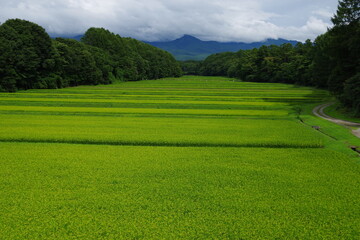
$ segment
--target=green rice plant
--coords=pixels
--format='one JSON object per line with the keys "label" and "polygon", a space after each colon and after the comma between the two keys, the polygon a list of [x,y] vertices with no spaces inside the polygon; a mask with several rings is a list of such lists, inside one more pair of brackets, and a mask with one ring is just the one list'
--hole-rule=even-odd
{"label": "green rice plant", "polygon": [[25,102],[31,104],[34,102],[53,102],[61,104],[65,102],[86,103],[133,103],[144,104],[148,103],[157,104],[171,103],[178,104],[189,104],[189,105],[193,104],[195,105],[204,104],[213,105],[211,104],[220,105],[240,105],[259,106],[257,105],[266,106],[273,106],[282,105],[282,103],[275,102],[253,101],[204,101],[198,102],[200,101],[172,100],[140,100],[118,99],[103,99],[81,98],[49,98],[45,97],[39,98],[21,98],[1,97],[0,95],[0,100],[2,104],[5,102],[17,104],[15,103],[20,102]]}
{"label": "green rice plant", "polygon": [[[344,142],[358,144],[342,127],[311,116],[311,105],[329,98],[326,91],[283,84],[237,82],[233,79],[186,76],[178,79],[171,78],[152,81],[128,82],[103,86],[85,86],[62,89],[21,91],[16,93],[0,93],[0,239],[357,239],[360,235],[360,209],[359,204],[360,166],[355,152],[349,150]],[[319,131],[312,129],[313,124],[321,126]]]}
{"label": "green rice plant", "polygon": [[0,143],[0,186],[2,194],[0,196],[0,239],[132,239],[138,238],[149,239],[180,239],[214,239],[218,238],[233,239],[357,239],[360,233],[360,211],[359,204],[360,166],[357,162],[345,155],[325,149],[276,149],[254,148],[193,148],[110,146],[64,144]]}
{"label": "green rice plant", "polygon": [[59,113],[64,112],[74,112],[79,113],[83,112],[88,113],[103,113],[126,114],[148,114],[146,113],[155,114],[180,114],[187,115],[191,114],[196,115],[226,115],[247,116],[284,116],[289,113],[285,110],[234,110],[218,109],[214,110],[210,109],[166,109],[150,108],[152,109],[144,108],[102,108],[80,107],[58,107],[24,106],[6,106],[2,105],[4,106],[0,106],[0,112],[55,112]]}
{"label": "green rice plant", "polygon": [[252,119],[200,118],[140,117],[66,116],[35,116],[29,115],[25,118],[21,114],[17,115],[2,115],[3,119],[0,128],[0,141],[46,141],[73,142],[77,143],[84,142],[103,143],[123,145],[127,144],[132,145],[175,145],[182,146],[186,145],[221,146],[246,146],[311,147],[323,147],[323,142],[321,134],[299,122],[290,120]]}

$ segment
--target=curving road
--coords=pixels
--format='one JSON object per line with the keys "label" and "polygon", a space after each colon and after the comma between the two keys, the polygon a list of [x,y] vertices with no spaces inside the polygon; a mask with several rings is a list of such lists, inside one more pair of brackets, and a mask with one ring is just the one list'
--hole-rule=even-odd
{"label": "curving road", "polygon": [[324,113],[324,109],[334,104],[333,102],[329,103],[328,103],[320,105],[314,108],[312,112],[315,115],[322,118],[340,125],[347,127],[357,127],[357,129],[351,131],[356,136],[360,138],[360,123],[357,123],[338,119],[331,117]]}

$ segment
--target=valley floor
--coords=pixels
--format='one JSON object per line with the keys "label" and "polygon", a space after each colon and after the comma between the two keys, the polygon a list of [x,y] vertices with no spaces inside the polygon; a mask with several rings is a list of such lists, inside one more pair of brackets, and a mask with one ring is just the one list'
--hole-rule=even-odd
{"label": "valley floor", "polygon": [[[360,191],[360,164],[358,154],[350,149],[350,145],[360,146],[360,140],[343,127],[312,115],[311,110],[329,97],[326,91],[281,84],[237,82],[231,78],[189,77],[123,83],[104,86],[86,86],[55,90],[35,90],[0,94],[0,224],[0,239],[195,239],[356,239],[360,237]],[[311,126],[321,126],[319,131]]]}

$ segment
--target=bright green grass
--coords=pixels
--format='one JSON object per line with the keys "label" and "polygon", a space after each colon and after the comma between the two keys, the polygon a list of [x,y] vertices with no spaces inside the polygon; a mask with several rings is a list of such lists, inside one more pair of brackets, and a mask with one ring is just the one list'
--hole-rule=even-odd
{"label": "bright green grass", "polygon": [[196,115],[220,115],[251,116],[283,116],[288,115],[288,111],[284,110],[240,110],[214,109],[169,109],[147,108],[111,108],[77,107],[53,107],[31,106],[0,106],[0,112],[52,112],[63,113],[61,112],[70,113],[102,113],[125,114],[173,114]]}
{"label": "bright green grass", "polygon": [[349,121],[360,123],[360,118],[358,117],[354,117],[350,112],[346,112],[345,110],[341,108],[340,103],[336,103],[336,104],[330,106],[326,108],[325,107],[324,113],[332,117]]}
{"label": "bright green grass", "polygon": [[[0,239],[355,239],[359,238],[360,220],[359,195],[360,177],[359,162],[355,152],[349,150],[348,145],[360,145],[360,141],[342,127],[312,116],[311,109],[328,98],[328,92],[283,84],[237,82],[233,79],[188,76],[183,78],[121,83],[103,86],[85,86],[54,90],[34,90],[0,94]],[[311,125],[321,126],[321,131],[312,130]]]}
{"label": "bright green grass", "polygon": [[121,145],[188,145],[207,146],[211,145],[226,146],[233,146],[310,147],[321,147],[323,140],[321,134],[306,126],[292,120],[251,119],[205,118],[180,118],[160,117],[126,117],[50,116],[44,116],[20,115],[6,115],[0,127],[0,141],[33,141],[72,142],[103,143]]}
{"label": "bright green grass", "polygon": [[140,104],[149,104],[147,103],[156,104],[170,104],[168,103],[177,104],[186,104],[197,105],[201,104],[204,105],[213,105],[211,104],[220,105],[238,105],[243,106],[241,105],[258,106],[258,105],[265,106],[274,106],[279,105],[282,103],[273,102],[269,102],[261,101],[257,102],[249,101],[251,102],[237,101],[239,102],[233,101],[200,101],[202,102],[196,101],[192,101],[170,100],[137,100],[115,99],[102,99],[70,98],[19,98],[21,97],[15,98],[8,98],[2,97],[0,102],[11,103],[15,104],[19,102],[23,103],[24,102],[30,104],[38,102],[53,102],[61,104],[65,102],[84,103],[111,103],[113,104],[118,103],[131,104],[135,103]]}
{"label": "bright green grass", "polygon": [[303,111],[300,117],[306,125],[310,126],[319,126],[320,128],[319,134],[323,134],[324,138],[324,143],[327,147],[344,153],[351,152],[355,156],[359,157],[356,153],[349,151],[349,147],[354,146],[360,146],[360,138],[356,137],[351,133],[351,129],[336,124],[312,115],[312,109],[316,106],[321,104],[311,104],[309,105],[303,105]]}
{"label": "bright green grass", "polygon": [[9,98],[12,99],[16,97],[25,98],[23,97],[32,98],[38,98],[40,97],[48,99],[57,98],[69,99],[74,97],[88,100],[89,99],[94,99],[96,103],[97,99],[104,100],[113,100],[117,101],[121,100],[142,101],[147,101],[151,100],[158,101],[199,101],[199,105],[203,102],[209,101],[238,102],[266,102],[288,104],[297,103],[312,102],[316,102],[321,101],[324,97],[318,97],[308,96],[300,94],[297,96],[288,97],[282,96],[262,96],[258,94],[254,94],[247,96],[211,96],[201,95],[201,93],[191,96],[173,94],[165,95],[134,95],[112,94],[86,94],[82,92],[78,88],[77,93],[67,93],[61,94],[54,92],[53,94],[49,93],[38,93],[10,94],[1,94],[0,99],[1,101],[5,101]]}
{"label": "bright green grass", "polygon": [[359,165],[342,154],[323,149],[301,149],[227,148],[189,148],[97,146],[57,144],[0,143],[0,149],[7,149],[0,156],[1,193],[0,198],[0,239],[177,239],[181,238],[192,239],[356,239],[360,236],[359,176],[360,172]]}

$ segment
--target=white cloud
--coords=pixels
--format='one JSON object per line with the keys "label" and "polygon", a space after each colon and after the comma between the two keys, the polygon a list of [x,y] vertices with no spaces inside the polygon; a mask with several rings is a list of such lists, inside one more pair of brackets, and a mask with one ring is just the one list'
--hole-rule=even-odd
{"label": "white cloud", "polygon": [[3,22],[10,18],[17,18],[26,19],[37,23],[47,29],[48,32],[62,34],[79,34],[85,32],[88,27],[103,27],[124,36],[129,36],[143,40],[167,40],[180,37],[184,34],[190,34],[205,40],[232,41],[259,41],[269,38],[283,38],[299,40],[303,41],[308,38],[314,39],[317,35],[324,33],[330,25],[330,18],[337,7],[337,0],[291,0],[199,0],[195,1],[191,0],[15,0],[11,1],[0,0],[0,21]]}
{"label": "white cloud", "polygon": [[293,39],[301,41],[306,41],[304,40],[309,39],[313,40],[319,35],[326,32],[327,30],[331,25],[330,23],[325,22],[322,20],[316,17],[311,16],[306,23],[306,24],[300,27],[293,27],[279,28],[279,36],[280,38]]}
{"label": "white cloud", "polygon": [[334,14],[331,10],[327,9],[318,9],[318,10],[311,12],[314,14],[318,16],[326,19],[330,19],[332,18]]}

